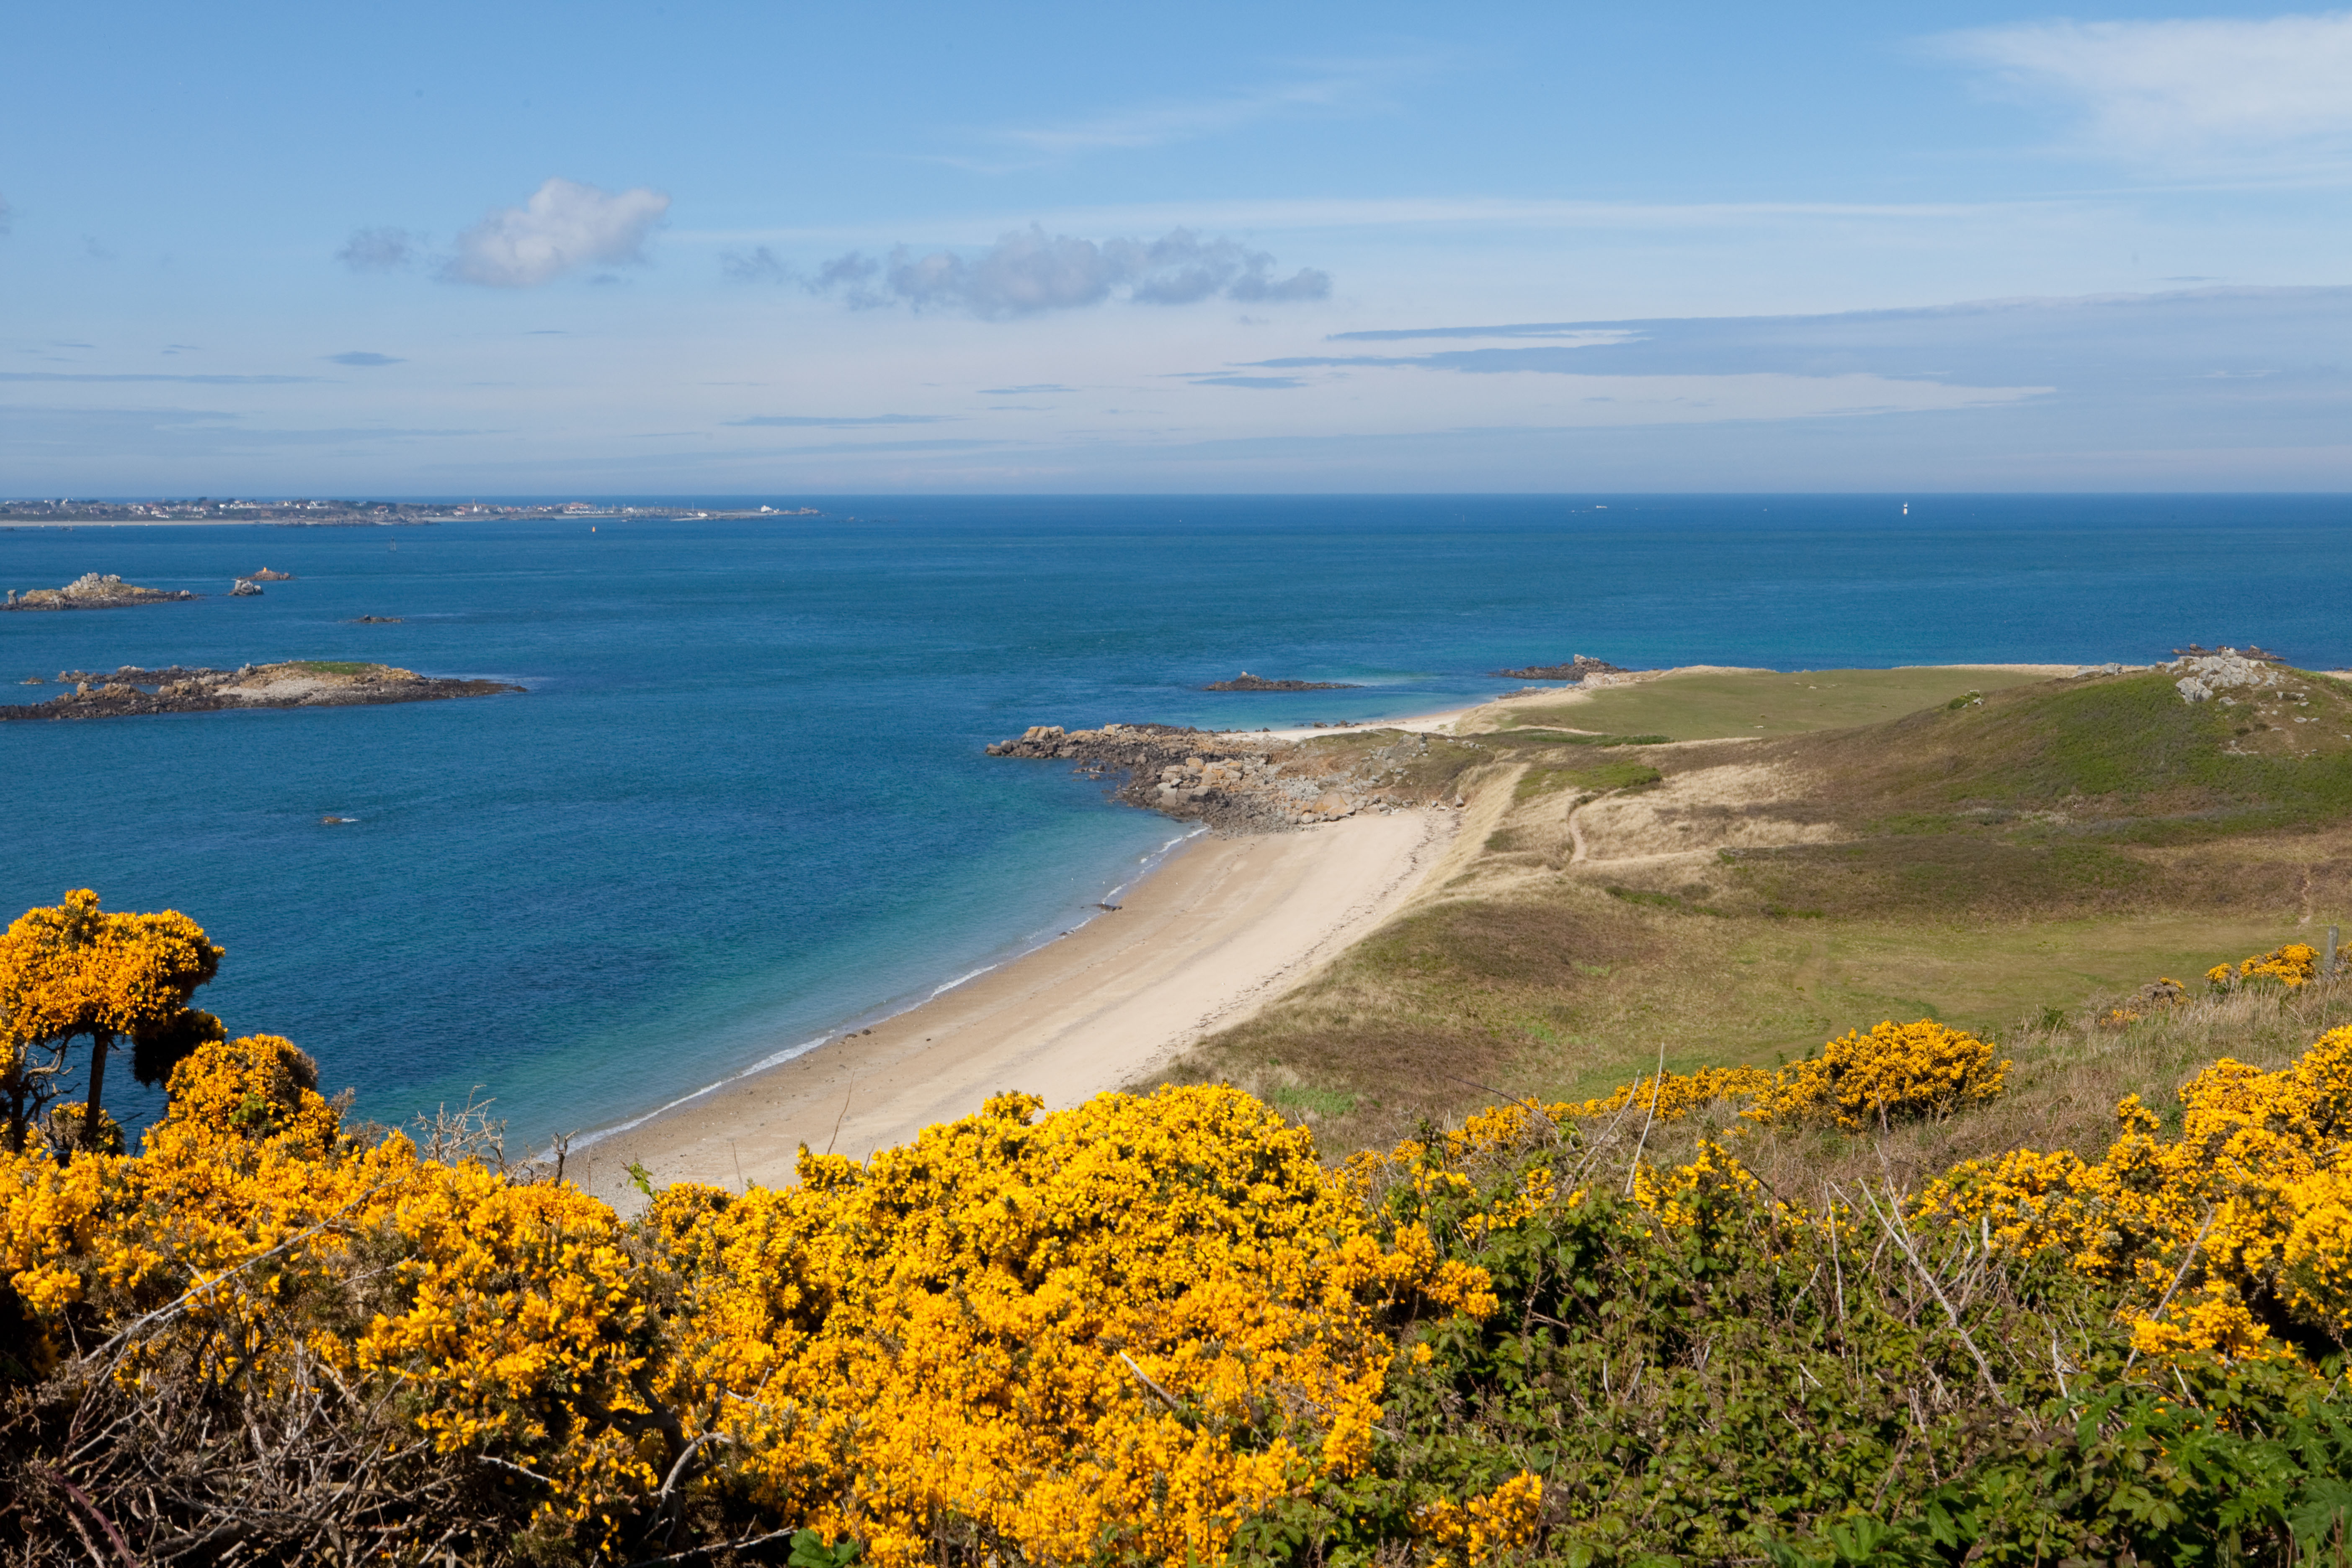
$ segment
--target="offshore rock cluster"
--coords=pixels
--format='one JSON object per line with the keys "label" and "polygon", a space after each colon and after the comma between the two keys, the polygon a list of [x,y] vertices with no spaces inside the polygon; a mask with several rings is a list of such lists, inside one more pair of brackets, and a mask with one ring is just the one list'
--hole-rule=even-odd
{"label": "offshore rock cluster", "polygon": [[152,670],[127,665],[107,675],[77,670],[60,671],[56,679],[75,689],[39,703],[0,704],[0,721],[82,719],[256,708],[374,705],[523,691],[526,688],[504,682],[422,677],[409,670],[377,664],[331,664],[292,662],[226,669],[174,666]]}
{"label": "offshore rock cluster", "polygon": [[21,593],[9,589],[0,609],[15,611],[48,611],[110,608],[196,599],[199,595],[190,591],[158,590],[128,584],[119,575],[89,573],[58,589],[35,589]]}

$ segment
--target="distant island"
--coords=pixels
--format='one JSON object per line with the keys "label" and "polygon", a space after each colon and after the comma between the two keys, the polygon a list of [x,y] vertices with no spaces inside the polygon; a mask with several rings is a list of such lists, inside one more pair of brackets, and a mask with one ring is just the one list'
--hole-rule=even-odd
{"label": "distant island", "polygon": [[1353,683],[1315,682],[1289,679],[1268,680],[1244,671],[1233,679],[1208,684],[1199,689],[1214,692],[1254,692],[1360,689],[1360,686]]}
{"label": "distant island", "polygon": [[1569,663],[1548,666],[1533,666],[1493,671],[1491,675],[1499,679],[1559,680],[1570,681],[1580,680],[1590,675],[1630,673],[1622,668],[1603,660],[1578,654]]}
{"label": "distant island", "polygon": [[39,703],[0,705],[0,721],[86,719],[257,708],[374,705],[520,692],[526,688],[492,680],[431,678],[377,663],[310,660],[245,666],[234,670],[175,666],[154,670],[128,665],[110,673],[63,670],[56,679],[76,689]]}
{"label": "distant island", "polygon": [[11,611],[55,611],[114,608],[152,604],[194,600],[200,596],[190,591],[158,590],[128,584],[119,575],[89,573],[58,589],[33,589],[22,594],[9,589],[0,609]]}

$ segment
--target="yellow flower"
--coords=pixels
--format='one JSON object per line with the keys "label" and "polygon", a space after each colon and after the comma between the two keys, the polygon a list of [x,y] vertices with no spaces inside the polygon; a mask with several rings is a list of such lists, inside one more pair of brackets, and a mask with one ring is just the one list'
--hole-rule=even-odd
{"label": "yellow flower", "polygon": [[1416,1532],[1437,1547],[1433,1563],[1475,1568],[1510,1552],[1523,1550],[1533,1542],[1542,1499],[1542,1481],[1531,1472],[1524,1471],[1488,1493],[1461,1504],[1443,1499],[1422,1509],[1416,1518]]}

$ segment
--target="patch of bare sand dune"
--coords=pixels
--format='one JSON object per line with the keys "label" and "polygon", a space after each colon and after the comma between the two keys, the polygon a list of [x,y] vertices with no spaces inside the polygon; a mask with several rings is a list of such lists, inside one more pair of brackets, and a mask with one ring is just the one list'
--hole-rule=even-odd
{"label": "patch of bare sand dune", "polygon": [[1825,813],[1810,808],[1811,779],[1802,771],[1780,763],[1733,763],[1678,774],[1648,790],[1605,796],[1577,808],[1571,823],[1579,863],[1591,866],[1666,858],[1709,857],[1724,849],[1755,849],[1836,842],[1842,835]]}

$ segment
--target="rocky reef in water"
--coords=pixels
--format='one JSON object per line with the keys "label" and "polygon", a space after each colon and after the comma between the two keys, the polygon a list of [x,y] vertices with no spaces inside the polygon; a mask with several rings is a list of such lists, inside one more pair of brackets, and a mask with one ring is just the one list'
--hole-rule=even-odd
{"label": "rocky reef in water", "polygon": [[1316,682],[1293,679],[1265,679],[1244,671],[1234,679],[1212,683],[1199,689],[1210,692],[1283,692],[1363,689],[1356,683]]}
{"label": "rocky reef in water", "polygon": [[170,591],[149,588],[125,583],[120,575],[89,573],[58,589],[9,590],[0,608],[10,611],[50,611],[116,608],[144,605],[194,600],[200,596],[190,591]]}
{"label": "rocky reef in water", "polygon": [[1514,679],[1578,681],[1591,675],[1630,673],[1622,668],[1604,660],[1577,653],[1569,663],[1548,666],[1532,666],[1490,672],[1495,678]]}
{"label": "rocky reef in water", "polygon": [[1473,744],[1412,732],[1381,730],[1350,732],[1347,740],[1289,742],[1263,731],[1216,731],[1154,724],[1109,724],[1097,730],[1066,731],[1059,726],[1034,726],[1019,738],[988,745],[992,756],[1073,762],[1082,775],[1103,778],[1124,775],[1112,791],[1121,802],[1230,831],[1268,832],[1343,818],[1360,811],[1455,803],[1450,782],[1458,770],[1437,752],[1475,752]]}
{"label": "rocky reef in water", "polygon": [[374,705],[520,692],[527,689],[508,682],[424,677],[392,666],[339,661],[298,661],[222,669],[175,666],[155,670],[128,665],[110,673],[60,671],[56,680],[76,688],[40,703],[0,704],[0,721],[72,720],[259,708]]}

